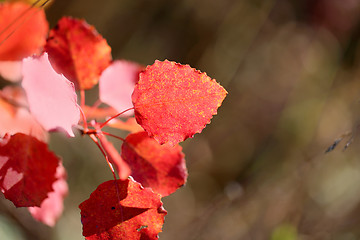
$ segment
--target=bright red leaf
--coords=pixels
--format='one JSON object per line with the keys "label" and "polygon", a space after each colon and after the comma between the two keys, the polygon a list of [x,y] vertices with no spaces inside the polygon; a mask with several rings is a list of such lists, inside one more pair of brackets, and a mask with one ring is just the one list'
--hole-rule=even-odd
{"label": "bright red leaf", "polygon": [[73,84],[62,75],[56,73],[49,62],[47,53],[45,53],[41,56],[36,58],[31,57],[23,60],[23,78],[22,85],[26,92],[31,113],[35,116],[37,120],[41,123],[46,130],[55,130],[62,127],[69,136],[75,136],[72,130],[72,126],[77,124],[80,118],[80,112],[79,107],[77,104],[77,98]]}
{"label": "bright red leaf", "polygon": [[[5,2],[0,4],[0,61],[17,61],[33,54],[41,53],[40,52],[45,43],[47,34],[49,29],[44,10],[36,8],[31,8],[31,5],[21,2]],[[15,22],[19,17],[19,20]]]}
{"label": "bright red leaf", "polygon": [[165,62],[157,61],[152,65],[147,67],[145,71],[141,73],[139,80],[135,87],[132,98],[135,109],[135,116],[138,123],[148,132],[150,136],[155,138],[160,144],[169,143],[173,145],[186,139],[193,136],[196,133],[200,133],[213,116],[217,113],[217,109],[221,104],[227,94],[226,90],[215,81],[203,73],[192,68],[188,65],[183,65],[165,60]]}
{"label": "bright red leaf", "polygon": [[83,235],[89,240],[151,240],[158,239],[158,234],[161,230],[166,212],[163,208],[159,195],[146,188],[145,189],[138,183],[130,179],[125,180],[109,181],[100,184],[98,187],[91,195],[89,199],[80,204],[81,214],[81,219],[83,226]]}
{"label": "bright red leaf", "polygon": [[66,172],[64,166],[60,163],[56,170],[56,176],[55,174],[57,180],[53,183],[53,191],[49,193],[48,197],[42,202],[40,207],[29,207],[29,210],[32,216],[37,220],[49,226],[53,227],[58,219],[61,215],[63,211],[63,201],[68,192],[68,186],[66,180]]}
{"label": "bright red leaf", "polygon": [[[99,83],[99,97],[101,101],[116,109],[119,112],[123,111],[126,109],[133,107],[131,99],[131,95],[134,89],[135,84],[139,78],[139,74],[143,67],[136,63],[131,62],[122,60],[117,60],[112,63],[108,68],[104,70],[100,78]],[[133,114],[133,111],[129,111],[124,114],[129,115]]]}
{"label": "bright red leaf", "polygon": [[160,145],[157,141],[152,138],[150,138],[146,132],[138,132],[127,136],[122,146],[122,150],[121,154],[124,160],[128,163],[132,170],[132,177],[139,182],[145,187],[151,187],[156,192],[163,196],[166,196],[174,192],[185,183],[187,177],[187,173],[184,156],[181,146],[177,145],[173,147],[169,145]]}
{"label": "bright red leaf", "polygon": [[16,207],[24,207],[39,206],[48,195],[48,193],[53,191],[52,186],[56,179],[55,175],[59,160],[55,154],[48,149],[46,144],[40,141],[35,138],[21,133],[18,133],[10,137],[7,136],[0,141],[0,187],[6,198],[13,202]]}
{"label": "bright red leaf", "polygon": [[83,20],[75,19],[68,17],[62,17],[59,21],[56,27],[50,31],[48,39],[44,49],[49,53],[49,58],[54,68],[57,72],[62,74],[75,84],[77,89],[89,89],[98,83],[100,75],[110,64],[112,58],[111,55],[111,49],[104,38],[97,32],[93,26],[89,25]]}

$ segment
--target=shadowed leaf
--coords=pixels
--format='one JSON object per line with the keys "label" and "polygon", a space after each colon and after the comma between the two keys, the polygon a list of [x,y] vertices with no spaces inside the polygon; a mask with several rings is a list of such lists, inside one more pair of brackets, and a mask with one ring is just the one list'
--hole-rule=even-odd
{"label": "shadowed leaf", "polygon": [[16,207],[23,207],[40,206],[44,199],[47,198],[48,193],[53,191],[52,185],[56,179],[55,175],[59,160],[55,154],[48,150],[47,145],[33,137],[20,133],[18,133],[10,137],[6,136],[0,141],[0,187],[6,198],[12,201]]}
{"label": "shadowed leaf", "polygon": [[152,192],[150,189],[142,188],[140,184],[130,179],[126,180],[108,181],[99,185],[97,189],[92,193],[89,199],[80,204],[81,214],[81,219],[83,226],[83,234],[86,239],[97,240],[141,240],[145,239],[152,240],[158,239],[158,234],[161,230],[166,212],[162,207],[159,195]]}

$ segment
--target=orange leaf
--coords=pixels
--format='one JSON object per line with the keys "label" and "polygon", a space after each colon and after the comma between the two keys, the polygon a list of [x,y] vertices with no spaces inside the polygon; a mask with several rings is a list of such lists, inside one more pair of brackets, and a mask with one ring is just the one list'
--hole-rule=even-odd
{"label": "orange leaf", "polygon": [[104,38],[97,32],[93,26],[89,25],[83,20],[75,19],[68,17],[62,17],[59,21],[55,28],[51,30],[44,50],[48,52],[50,61],[56,71],[63,74],[68,79],[74,83],[77,89],[89,89],[98,83],[100,75],[104,69],[110,65],[111,59],[111,49]]}
{"label": "orange leaf", "polygon": [[111,120],[108,124],[110,127],[119,129],[127,131],[132,133],[139,132],[143,131],[143,128],[138,124],[137,123],[135,118],[133,117],[131,117],[125,120],[117,119],[115,119]]}
{"label": "orange leaf", "polygon": [[[45,43],[47,34],[49,29],[44,10],[36,8],[32,8],[31,5],[21,2],[3,3],[0,3],[0,61],[17,61],[31,55],[40,53]],[[18,21],[14,22],[16,19],[20,19]]]}
{"label": "orange leaf", "polygon": [[155,138],[160,144],[169,143],[173,145],[186,139],[193,136],[196,133],[200,133],[213,116],[217,113],[217,109],[222,103],[227,93],[226,90],[215,81],[203,73],[192,68],[188,65],[183,65],[165,60],[164,62],[157,61],[152,65],[147,67],[145,71],[140,73],[140,77],[135,87],[132,97],[135,110],[135,116],[138,123],[148,132],[150,136]]}
{"label": "orange leaf", "polygon": [[6,134],[13,134],[21,132],[35,137],[39,140],[46,142],[48,141],[48,133],[40,124],[36,119],[29,111],[25,93],[22,88],[12,86],[8,86],[0,91],[0,110],[1,114],[0,121],[0,136],[4,136]]}

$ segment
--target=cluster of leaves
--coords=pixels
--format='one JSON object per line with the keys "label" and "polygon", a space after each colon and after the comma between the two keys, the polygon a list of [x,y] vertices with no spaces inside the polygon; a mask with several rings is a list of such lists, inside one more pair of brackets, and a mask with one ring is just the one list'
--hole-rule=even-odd
{"label": "cluster of leaves", "polygon": [[[83,235],[88,239],[157,239],[162,227],[166,213],[162,206],[161,198],[169,195],[185,184],[187,172],[180,142],[200,132],[216,113],[227,93],[225,89],[207,75],[188,66],[169,61],[157,61],[146,68],[136,63],[123,60],[112,60],[111,50],[106,41],[94,28],[83,20],[65,17],[59,20],[57,25],[48,32],[48,25],[43,9],[23,2],[6,2],[0,4],[0,72],[6,79],[21,80],[20,84],[5,87],[0,92],[0,110],[2,114],[0,121],[0,188],[6,198],[13,202],[17,207],[28,207],[31,214],[40,221],[53,227],[62,210],[63,198],[67,194],[66,173],[61,161],[47,146],[48,132],[61,131],[74,138],[74,129],[90,137],[99,148],[112,171],[114,179],[100,184],[87,200],[80,204]],[[86,91],[99,84],[99,100],[92,106],[86,106],[85,101]],[[130,132],[125,139],[102,130],[105,125]],[[107,137],[114,137],[123,141],[120,152],[108,141]],[[26,14],[31,17],[17,25],[19,18]],[[121,115],[123,120],[115,119]]]}

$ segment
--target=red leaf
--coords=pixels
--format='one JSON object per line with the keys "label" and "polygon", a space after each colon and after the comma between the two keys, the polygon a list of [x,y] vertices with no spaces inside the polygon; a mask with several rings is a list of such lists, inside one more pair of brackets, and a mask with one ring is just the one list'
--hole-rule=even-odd
{"label": "red leaf", "polygon": [[139,182],[145,187],[151,187],[156,192],[163,196],[166,196],[174,192],[185,183],[187,176],[187,172],[181,146],[177,145],[173,147],[169,145],[160,145],[157,141],[152,138],[150,138],[146,132],[138,132],[127,136],[122,146],[122,158],[130,165],[132,172],[132,177]]}
{"label": "red leaf", "polygon": [[111,49],[104,38],[97,32],[93,26],[89,25],[83,20],[75,19],[68,17],[62,17],[59,21],[56,27],[50,31],[48,39],[44,49],[49,53],[49,58],[54,68],[57,72],[62,74],[75,84],[77,89],[90,89],[99,82],[100,73],[110,65],[111,59]]}
{"label": "red leaf", "polygon": [[47,145],[33,137],[21,133],[17,133],[9,138],[3,138],[0,144],[0,187],[6,198],[12,201],[16,207],[24,207],[39,206],[47,196],[49,192],[53,191],[52,185],[56,179],[55,174],[59,161],[55,154],[48,150]]}
{"label": "red leaf", "polygon": [[48,197],[42,202],[40,207],[29,207],[29,210],[32,216],[37,220],[49,226],[53,227],[58,219],[61,215],[63,211],[63,201],[68,192],[68,186],[66,182],[66,172],[64,166],[60,162],[56,170],[56,175],[57,180],[53,184],[53,191],[49,193]]}
{"label": "red leaf", "polygon": [[140,74],[140,79],[136,85],[132,96],[132,100],[135,108],[135,117],[139,124],[148,132],[150,136],[155,138],[160,144],[169,143],[173,145],[201,132],[205,125],[209,123],[212,116],[217,113],[217,109],[221,104],[227,94],[226,90],[215,81],[203,73],[192,68],[188,65],[183,65],[165,60],[164,62],[157,61],[152,65],[147,67],[145,71]]}
{"label": "red leaf", "polygon": [[122,181],[121,180],[113,181],[108,181],[101,184],[91,195],[89,199],[80,204],[81,214],[81,219],[83,226],[83,235],[89,240],[149,240],[158,239],[157,235],[161,230],[166,212],[163,208],[158,194],[153,193],[150,189],[142,188],[140,184],[130,179]]}
{"label": "red leaf", "polygon": [[[117,60],[112,63],[102,74],[99,81],[99,97],[101,101],[116,109],[119,112],[123,111],[129,108],[133,107],[131,99],[131,95],[134,89],[135,84],[139,78],[139,74],[143,67],[136,63],[126,61],[122,60]],[[129,111],[124,114],[129,115],[133,114],[133,111]]]}
{"label": "red leaf", "polygon": [[46,130],[54,130],[60,128],[64,129],[69,136],[75,136],[72,130],[72,126],[77,124],[80,118],[80,112],[79,107],[77,104],[77,98],[73,84],[64,77],[54,71],[48,59],[47,53],[44,53],[43,55],[37,58],[28,58],[23,60],[23,78],[22,85],[26,92],[31,113],[35,116],[37,120],[41,123]]}
{"label": "red leaf", "polygon": [[[4,3],[0,3],[0,43],[0,61],[15,61],[23,59],[23,58],[40,52],[45,43],[49,27],[45,15],[44,10],[36,8],[31,8],[30,10],[31,5],[20,2],[6,2]],[[21,19],[12,24],[15,20],[16,19],[22,17]]]}

